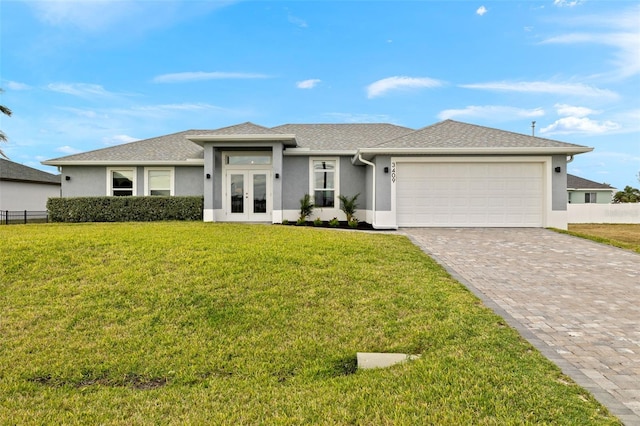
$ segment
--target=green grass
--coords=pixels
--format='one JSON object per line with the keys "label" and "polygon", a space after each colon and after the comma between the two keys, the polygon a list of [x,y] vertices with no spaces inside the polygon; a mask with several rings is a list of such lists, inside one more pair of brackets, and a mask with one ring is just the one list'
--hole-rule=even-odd
{"label": "green grass", "polygon": [[[0,424],[491,424],[619,424],[588,393],[565,376],[427,256],[401,236],[294,227],[175,222],[110,224],[0,226],[0,337]],[[381,370],[354,370],[358,351],[421,353],[421,359]]]}
{"label": "green grass", "polygon": [[613,246],[634,251],[640,254],[640,224],[569,224],[567,231],[555,229],[559,232],[568,234]]}

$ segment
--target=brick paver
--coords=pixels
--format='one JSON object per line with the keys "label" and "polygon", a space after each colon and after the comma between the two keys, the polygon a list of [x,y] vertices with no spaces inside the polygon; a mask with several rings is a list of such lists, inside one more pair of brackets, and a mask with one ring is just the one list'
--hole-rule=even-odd
{"label": "brick paver", "polygon": [[640,255],[635,253],[543,229],[469,228],[406,228],[401,230],[499,314],[576,382],[587,389],[627,425],[640,425]]}

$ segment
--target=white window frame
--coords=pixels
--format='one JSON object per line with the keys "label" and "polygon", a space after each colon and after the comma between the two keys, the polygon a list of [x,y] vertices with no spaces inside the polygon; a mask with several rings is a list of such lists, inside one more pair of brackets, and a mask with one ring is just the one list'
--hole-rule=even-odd
{"label": "white window frame", "polygon": [[107,196],[115,196],[113,192],[114,191],[113,184],[113,175],[112,177],[114,171],[125,171],[132,172],[132,197],[137,195],[137,167],[107,167],[106,179],[107,181]]}
{"label": "white window frame", "polygon": [[161,189],[169,189],[170,193],[170,196],[174,196],[175,182],[175,167],[144,167],[144,196],[151,196],[150,192],[152,188],[149,187],[149,171],[169,171],[170,175],[170,184],[169,188],[158,188]]}
{"label": "white window frame", "polygon": [[315,179],[315,175],[314,162],[323,161],[332,161],[335,163],[334,176],[334,207],[325,207],[317,206],[318,209],[339,210],[340,205],[338,197],[340,194],[340,157],[309,157],[309,193],[315,205],[315,194],[316,188],[314,187]]}

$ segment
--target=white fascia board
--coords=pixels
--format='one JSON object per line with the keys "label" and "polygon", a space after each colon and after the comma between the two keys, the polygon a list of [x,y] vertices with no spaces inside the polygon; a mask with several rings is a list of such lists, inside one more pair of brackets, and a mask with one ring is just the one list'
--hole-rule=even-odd
{"label": "white fascia board", "polygon": [[204,159],[187,159],[189,160],[171,161],[153,161],[111,160],[107,161],[87,160],[65,160],[57,161],[51,160],[43,161],[40,163],[44,165],[59,166],[71,165],[76,166],[204,166]]}
{"label": "white fascia board", "polygon": [[307,148],[287,148],[283,153],[284,156],[351,156],[355,155],[357,151],[353,150],[314,150]]}
{"label": "white fascia board", "polygon": [[212,135],[202,135],[186,136],[187,139],[201,146],[202,146],[207,142],[237,142],[241,141],[252,142],[276,142],[280,141],[296,143],[295,136],[294,134],[238,134],[226,135],[214,134]]}
{"label": "white fascia board", "polygon": [[362,154],[364,158],[371,158],[377,155],[540,155],[569,154],[578,154],[593,151],[592,147],[571,146],[571,147],[493,147],[429,148],[368,148],[359,150],[356,154]]}

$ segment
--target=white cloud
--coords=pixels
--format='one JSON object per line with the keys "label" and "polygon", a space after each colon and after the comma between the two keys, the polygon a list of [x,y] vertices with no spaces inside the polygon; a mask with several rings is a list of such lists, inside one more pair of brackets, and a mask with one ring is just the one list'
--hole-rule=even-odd
{"label": "white cloud", "polygon": [[488,9],[483,5],[484,6],[480,6],[476,11],[476,15],[477,14],[480,16],[482,16],[488,12]]}
{"label": "white cloud", "polygon": [[31,86],[30,86],[26,84],[13,81],[7,81],[6,83],[6,87],[10,90],[18,91],[31,89]]}
{"label": "white cloud", "polygon": [[102,140],[105,145],[110,146],[133,142],[140,140],[141,139],[133,137],[126,135],[122,134],[120,135],[116,135],[109,137],[104,137]]}
{"label": "white cloud", "polygon": [[528,109],[523,109],[514,107],[504,106],[487,105],[485,106],[468,106],[462,109],[450,109],[441,111],[438,115],[438,118],[442,120],[458,117],[467,117],[503,120],[509,120],[513,119],[537,117],[544,116],[545,112],[542,108]]}
{"label": "white cloud", "polygon": [[321,82],[321,80],[319,79],[310,79],[306,80],[300,81],[296,83],[296,87],[302,89],[310,89],[314,88],[317,84]]}
{"label": "white cloud", "polygon": [[554,107],[556,108],[558,115],[564,116],[583,117],[594,114],[598,114],[602,111],[598,111],[585,107],[581,107],[564,104],[555,104]]}
{"label": "white cloud", "polygon": [[439,87],[445,84],[441,81],[425,77],[418,78],[403,76],[394,76],[379,80],[367,86],[367,94],[368,98],[372,98],[380,96],[391,90],[397,90],[410,89]]}
{"label": "white cloud", "polygon": [[104,89],[101,85],[82,83],[52,83],[47,85],[47,89],[51,91],[82,97],[103,96],[113,96],[114,94]]}
{"label": "white cloud", "polygon": [[293,24],[301,28],[307,28],[308,26],[307,22],[304,20],[300,18],[290,14],[288,16],[288,21]]}
{"label": "white cloud", "polygon": [[560,7],[573,7],[578,5],[582,3],[582,1],[580,0],[554,0],[554,5]]}
{"label": "white cloud", "polygon": [[115,26],[125,32],[145,30],[152,28],[164,27],[191,17],[198,17],[213,10],[232,4],[236,0],[221,0],[201,2],[191,1],[125,1],[103,0],[47,0],[43,1],[30,1],[26,2],[38,20],[48,25],[60,28],[70,27],[89,33],[97,33],[107,31],[112,31]]}
{"label": "white cloud", "polygon": [[612,91],[591,86],[580,83],[557,83],[541,81],[523,82],[516,82],[502,81],[500,82],[492,82],[460,85],[460,87],[472,89],[488,90],[527,93],[541,93],[587,97],[598,97],[602,98],[615,99],[619,98],[618,94]]}
{"label": "white cloud", "polygon": [[260,79],[269,78],[269,76],[264,74],[254,73],[224,72],[200,72],[188,72],[164,74],[154,77],[152,81],[156,83],[177,83],[195,81],[199,81],[221,79]]}
{"label": "white cloud", "polygon": [[[562,22],[566,25],[581,26],[589,27],[589,31],[573,32],[548,38],[540,42],[540,44],[565,44],[588,43],[605,45],[613,48],[611,64],[615,67],[615,71],[607,72],[602,76],[617,79],[622,79],[640,74],[640,18],[640,7],[636,7],[613,14],[596,16],[590,15],[575,17]],[[593,32],[594,27],[601,27],[606,31]]]}
{"label": "white cloud", "polygon": [[587,117],[564,117],[557,120],[550,125],[541,129],[540,132],[543,134],[555,135],[556,134],[573,134],[577,133],[584,134],[600,134],[616,130],[621,127],[618,123],[611,121],[599,121],[593,120]]}
{"label": "white cloud", "polygon": [[82,150],[77,149],[67,145],[66,146],[62,146],[55,149],[55,151],[69,155],[76,154],[82,152]]}

